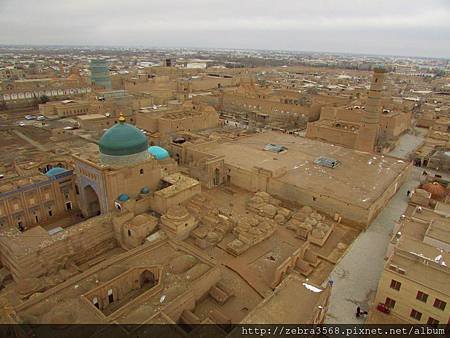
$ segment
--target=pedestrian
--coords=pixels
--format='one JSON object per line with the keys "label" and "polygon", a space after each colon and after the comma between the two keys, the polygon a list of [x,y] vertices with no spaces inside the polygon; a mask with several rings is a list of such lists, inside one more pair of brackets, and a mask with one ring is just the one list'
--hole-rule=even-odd
{"label": "pedestrian", "polygon": [[356,310],[356,317],[359,318],[361,314],[361,310],[359,306],[358,306]]}
{"label": "pedestrian", "polygon": [[407,193],[407,197],[410,197],[411,193],[408,189]]}

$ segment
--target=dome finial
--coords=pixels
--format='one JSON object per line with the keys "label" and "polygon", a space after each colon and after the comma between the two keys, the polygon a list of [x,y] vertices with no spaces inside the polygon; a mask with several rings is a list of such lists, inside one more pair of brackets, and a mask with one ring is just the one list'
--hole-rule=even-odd
{"label": "dome finial", "polygon": [[126,120],[122,112],[121,114],[120,112],[118,121],[123,124]]}

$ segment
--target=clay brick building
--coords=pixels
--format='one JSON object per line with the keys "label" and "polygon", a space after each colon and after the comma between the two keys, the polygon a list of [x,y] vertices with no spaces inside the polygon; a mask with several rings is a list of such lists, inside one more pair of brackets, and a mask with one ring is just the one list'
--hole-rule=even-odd
{"label": "clay brick building", "polygon": [[355,105],[343,107],[324,107],[321,112],[319,121],[308,123],[306,137],[320,140],[354,149],[370,152],[379,151],[392,148],[400,135],[407,131],[411,125],[411,112],[404,112],[397,107],[393,110],[387,109],[394,105],[383,97],[385,76],[386,72],[382,66],[374,70],[372,82],[365,105]]}
{"label": "clay brick building", "polygon": [[386,254],[387,261],[380,279],[374,304],[384,303],[390,310],[390,315],[404,322],[415,324],[447,324],[450,318],[448,278],[450,278],[450,271],[448,265],[450,258],[448,251],[450,244],[450,238],[448,232],[449,223],[447,217],[447,210],[437,211],[420,206],[410,206],[406,213],[406,217],[402,218],[394,228],[392,237]]}

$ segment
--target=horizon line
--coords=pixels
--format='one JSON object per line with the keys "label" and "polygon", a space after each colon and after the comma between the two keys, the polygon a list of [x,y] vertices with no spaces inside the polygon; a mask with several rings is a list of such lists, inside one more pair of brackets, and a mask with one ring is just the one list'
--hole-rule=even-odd
{"label": "horizon line", "polygon": [[247,51],[262,51],[300,53],[309,54],[307,53],[328,54],[353,55],[358,56],[381,57],[415,58],[420,59],[428,59],[445,60],[450,61],[450,56],[432,56],[410,55],[380,54],[373,53],[355,52],[322,51],[307,50],[285,49],[255,48],[244,48],[222,47],[206,47],[172,46],[168,47],[158,46],[130,45],[124,45],[78,44],[45,44],[35,43],[31,44],[23,43],[0,43],[0,48],[5,47],[50,47],[87,48],[107,48],[144,49],[167,49],[171,50],[181,49],[204,50],[224,50]]}

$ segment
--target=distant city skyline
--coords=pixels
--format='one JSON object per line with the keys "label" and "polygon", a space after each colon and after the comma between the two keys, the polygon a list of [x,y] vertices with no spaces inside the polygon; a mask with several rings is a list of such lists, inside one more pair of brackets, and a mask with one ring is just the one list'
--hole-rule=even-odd
{"label": "distant city skyline", "polygon": [[331,0],[300,1],[286,0],[278,3],[268,0],[246,2],[242,1],[198,0],[184,1],[138,0],[120,1],[114,0],[42,1],[0,0],[0,29],[2,33],[0,44],[29,45],[74,45],[177,48],[216,48],[302,51],[357,54],[438,57],[450,58],[450,2],[446,0],[390,0],[369,1],[351,0],[337,3]]}

